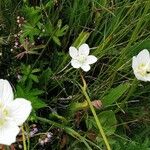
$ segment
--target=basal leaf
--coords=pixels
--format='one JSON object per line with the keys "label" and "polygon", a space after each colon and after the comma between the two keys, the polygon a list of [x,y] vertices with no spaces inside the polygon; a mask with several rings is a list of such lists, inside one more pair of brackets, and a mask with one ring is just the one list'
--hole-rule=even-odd
{"label": "basal leaf", "polygon": [[109,93],[102,98],[102,103],[104,107],[110,105],[115,102],[128,90],[130,86],[129,83],[124,83],[122,84],[121,84],[115,88],[112,89],[108,92]]}

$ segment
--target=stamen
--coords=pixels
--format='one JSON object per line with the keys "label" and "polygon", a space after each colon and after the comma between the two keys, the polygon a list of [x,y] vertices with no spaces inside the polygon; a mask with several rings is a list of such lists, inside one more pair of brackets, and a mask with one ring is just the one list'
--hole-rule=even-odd
{"label": "stamen", "polygon": [[0,127],[2,127],[5,123],[9,115],[9,112],[7,108],[6,110],[6,105],[4,108],[4,106],[1,102],[0,104]]}

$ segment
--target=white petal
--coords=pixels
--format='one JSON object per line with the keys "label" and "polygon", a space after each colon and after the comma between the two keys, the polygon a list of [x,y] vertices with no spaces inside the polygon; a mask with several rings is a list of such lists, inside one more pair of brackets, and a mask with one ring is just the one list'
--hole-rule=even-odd
{"label": "white petal", "polygon": [[135,75],[138,80],[145,81],[145,82],[150,81],[150,74],[146,74],[145,76],[141,76],[140,74],[135,72]]}
{"label": "white petal", "polygon": [[74,59],[71,60],[71,65],[75,68],[80,68],[81,66],[81,64],[79,63],[80,62]]}
{"label": "white petal", "polygon": [[135,75],[137,79],[145,82],[150,81],[150,77],[146,77],[146,76],[143,77],[137,74],[135,74]]}
{"label": "white petal", "polygon": [[81,55],[88,56],[89,54],[90,49],[88,45],[86,44],[82,44],[79,48],[79,55]]}
{"label": "white petal", "polygon": [[134,71],[138,66],[140,62],[139,63],[136,56],[135,55],[132,59],[132,67]]}
{"label": "white petal", "polygon": [[86,64],[84,64],[80,67],[86,72],[90,70],[90,65]]}
{"label": "white petal", "polygon": [[13,100],[13,92],[12,88],[10,84],[7,80],[0,79],[0,102],[3,104],[7,104]]}
{"label": "white petal", "polygon": [[69,53],[72,58],[76,59],[78,56],[78,50],[74,47],[70,47],[69,49]]}
{"label": "white petal", "polygon": [[[150,76],[146,76],[148,77],[145,77],[145,81],[150,81]],[[143,79],[143,81],[144,81],[144,80]]]}
{"label": "white petal", "polygon": [[138,63],[145,63],[145,64],[150,62],[150,55],[148,50],[146,49],[142,50],[137,56],[137,60],[140,62]]}
{"label": "white petal", "polygon": [[86,63],[91,64],[95,63],[97,60],[97,58],[95,56],[91,55],[87,56],[87,58]]}
{"label": "white petal", "polygon": [[12,117],[16,123],[16,124],[20,126],[21,125],[24,123],[29,116],[31,112],[32,109],[31,102],[22,98],[18,98],[16,99],[11,103],[9,107],[10,109],[10,117]]}
{"label": "white petal", "polygon": [[143,81],[147,81],[147,79],[139,74],[140,73],[134,72],[136,78],[139,80]]}
{"label": "white petal", "polygon": [[9,121],[4,124],[4,126],[0,127],[0,144],[9,145],[10,145],[16,141],[16,137],[20,130],[18,126],[12,121],[9,120]]}
{"label": "white petal", "polygon": [[150,70],[149,67],[150,69],[150,55],[148,50],[146,49],[145,49],[141,51],[138,55],[133,57],[132,60],[132,67],[135,75],[138,80],[145,81],[150,81],[149,73],[148,75],[146,72],[148,70]]}

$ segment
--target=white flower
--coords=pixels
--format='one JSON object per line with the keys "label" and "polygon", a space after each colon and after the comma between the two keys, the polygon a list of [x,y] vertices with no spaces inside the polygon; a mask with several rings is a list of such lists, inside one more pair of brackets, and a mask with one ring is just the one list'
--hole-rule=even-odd
{"label": "white flower", "polygon": [[132,67],[135,75],[138,80],[146,81],[150,81],[150,54],[148,50],[146,49],[145,49],[141,51],[138,55],[133,57],[132,62]]}
{"label": "white flower", "polygon": [[75,68],[80,68],[80,67],[86,72],[90,70],[90,64],[92,64],[96,62],[97,60],[97,58],[95,56],[91,55],[89,55],[90,49],[88,45],[86,44],[82,44],[79,48],[79,50],[78,50],[74,47],[70,47],[69,49],[69,53],[72,58],[71,63],[71,65]]}
{"label": "white flower", "polygon": [[18,126],[22,125],[28,117],[30,113],[32,108],[31,106],[31,102],[28,101],[22,98],[17,98],[14,100],[13,100],[14,98],[12,88],[8,81],[6,80],[0,79],[0,144],[9,145],[10,145],[16,141],[16,137],[20,130],[20,129]]}

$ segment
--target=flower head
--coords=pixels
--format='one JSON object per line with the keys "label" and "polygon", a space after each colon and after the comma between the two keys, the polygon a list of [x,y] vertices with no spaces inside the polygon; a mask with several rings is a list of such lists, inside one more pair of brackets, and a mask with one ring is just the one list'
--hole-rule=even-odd
{"label": "flower head", "polygon": [[0,144],[9,145],[10,145],[16,141],[16,137],[20,130],[18,126],[22,125],[28,117],[32,109],[31,102],[28,101],[22,98],[16,98],[14,101],[13,91],[11,86],[7,80],[0,79]]}
{"label": "flower head", "polygon": [[150,55],[148,50],[146,49],[145,49],[141,51],[138,55],[133,57],[132,62],[132,67],[135,75],[138,80],[146,81],[150,81]]}
{"label": "flower head", "polygon": [[92,64],[96,62],[97,60],[97,58],[95,56],[91,55],[89,55],[90,49],[88,45],[87,44],[83,44],[79,47],[78,51],[75,47],[70,47],[69,49],[69,53],[72,58],[71,63],[71,65],[75,68],[81,68],[86,72],[90,70],[90,64]]}

